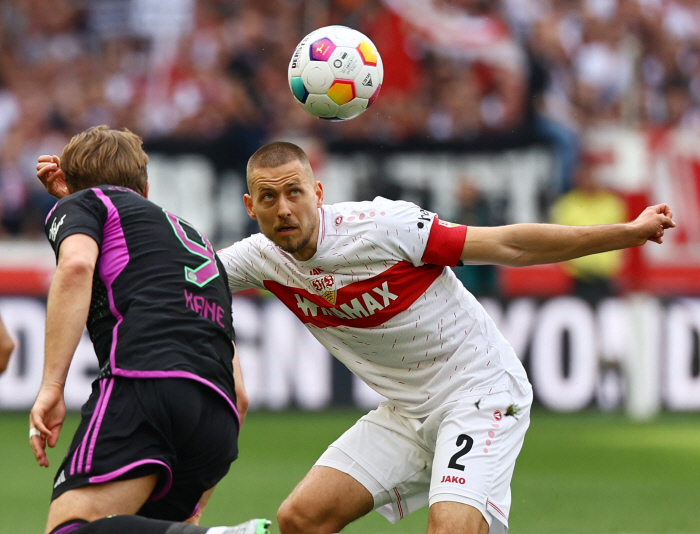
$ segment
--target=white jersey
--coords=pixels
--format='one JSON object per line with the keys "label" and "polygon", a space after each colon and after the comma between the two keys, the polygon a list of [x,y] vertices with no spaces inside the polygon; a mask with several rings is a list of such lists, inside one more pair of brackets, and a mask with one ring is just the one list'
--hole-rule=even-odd
{"label": "white jersey", "polygon": [[392,201],[379,197],[370,202],[353,202],[325,205],[319,209],[320,225],[316,254],[308,261],[298,261],[261,234],[256,234],[219,252],[228,274],[230,289],[235,292],[250,288],[267,289],[277,296],[330,352],[372,388],[392,402],[397,412],[410,417],[425,417],[445,402],[469,392],[486,394],[506,390],[514,381],[524,393],[530,389],[525,372],[514,352],[483,308],[446,265],[456,265],[463,247],[466,227],[440,221],[436,215],[408,202]]}

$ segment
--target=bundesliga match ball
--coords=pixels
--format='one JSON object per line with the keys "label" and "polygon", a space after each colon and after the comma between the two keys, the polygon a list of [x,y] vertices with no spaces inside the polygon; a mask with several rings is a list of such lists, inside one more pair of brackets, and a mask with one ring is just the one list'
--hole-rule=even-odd
{"label": "bundesliga match ball", "polygon": [[351,119],[363,113],[375,100],[380,90],[383,79],[383,67],[381,58],[373,42],[359,31],[343,26],[328,26],[316,30],[305,37],[296,48],[289,65],[288,76],[290,88],[295,98],[302,108],[312,115],[326,120],[339,121]]}

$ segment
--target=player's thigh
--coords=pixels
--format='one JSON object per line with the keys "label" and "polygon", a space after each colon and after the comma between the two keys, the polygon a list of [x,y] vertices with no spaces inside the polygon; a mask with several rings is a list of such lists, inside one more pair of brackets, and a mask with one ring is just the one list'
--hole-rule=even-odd
{"label": "player's thigh", "polygon": [[427,504],[433,453],[416,433],[422,422],[397,415],[388,403],[382,403],[379,407],[362,418],[330,446],[315,464],[334,468],[350,475],[363,485],[372,495],[374,507],[391,522],[395,522]]}
{"label": "player's thigh", "polygon": [[469,505],[453,502],[440,502],[433,504],[430,508],[427,534],[488,534],[489,529],[489,525],[479,510]]}
{"label": "player's thigh", "polygon": [[370,492],[353,477],[334,468],[315,465],[281,505],[278,515],[281,528],[287,526],[290,532],[303,531],[321,531],[337,532],[351,522],[369,513],[374,508],[374,501]]}
{"label": "player's thigh", "polygon": [[111,515],[134,514],[140,509],[150,496],[158,481],[158,474],[152,474],[143,477],[80,487],[63,493],[51,502],[47,522],[46,533],[50,532],[57,526],[72,519],[82,519],[88,521],[93,521]]}

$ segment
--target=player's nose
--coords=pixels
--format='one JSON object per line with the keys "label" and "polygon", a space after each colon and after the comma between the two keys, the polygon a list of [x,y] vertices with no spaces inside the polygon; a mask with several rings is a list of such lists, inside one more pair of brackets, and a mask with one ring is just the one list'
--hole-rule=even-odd
{"label": "player's nose", "polygon": [[277,208],[278,214],[277,214],[279,218],[288,218],[291,214],[290,203],[283,196],[279,198],[277,204]]}

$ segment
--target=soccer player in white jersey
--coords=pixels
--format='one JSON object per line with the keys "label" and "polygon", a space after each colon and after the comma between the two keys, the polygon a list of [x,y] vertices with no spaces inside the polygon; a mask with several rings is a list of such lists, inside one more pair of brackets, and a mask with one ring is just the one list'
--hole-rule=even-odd
{"label": "soccer player in white jersey", "polygon": [[635,221],[626,224],[586,227],[533,224],[469,228],[440,220],[437,215],[410,203],[383,199],[324,205],[323,187],[315,180],[306,154],[294,144],[277,142],[264,146],[250,158],[247,170],[248,193],[244,198],[248,214],[258,222],[262,232],[220,251],[233,292],[251,288],[268,289],[282,300],[334,356],[386,399],[331,445],[278,510],[281,534],[331,534],[375,508],[393,522],[429,503],[428,534],[494,534],[507,532],[512,472],[528,426],[532,391],[521,363],[482,307],[447,267],[465,263],[488,263],[519,266],[563,261],[590,254],[662,241],[664,230],[675,226],[669,207],[663,204],[647,208]]}

